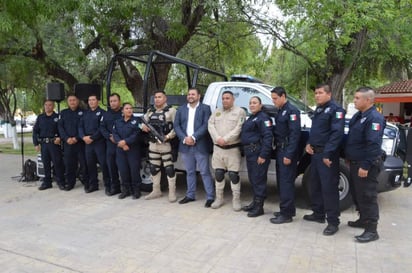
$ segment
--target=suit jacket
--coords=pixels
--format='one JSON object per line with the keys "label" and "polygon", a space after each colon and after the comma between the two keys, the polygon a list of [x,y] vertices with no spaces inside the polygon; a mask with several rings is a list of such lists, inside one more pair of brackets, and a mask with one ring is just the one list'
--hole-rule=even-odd
{"label": "suit jacket", "polygon": [[[193,135],[196,140],[194,147],[198,152],[203,153],[210,153],[212,150],[212,144],[210,136],[208,132],[208,120],[211,114],[210,106],[200,103],[195,112],[194,125],[194,131]],[[189,151],[190,146],[183,144],[183,139],[187,136],[186,133],[188,118],[188,108],[186,103],[178,108],[174,122],[174,127],[176,134],[179,139],[179,151],[184,153]]]}

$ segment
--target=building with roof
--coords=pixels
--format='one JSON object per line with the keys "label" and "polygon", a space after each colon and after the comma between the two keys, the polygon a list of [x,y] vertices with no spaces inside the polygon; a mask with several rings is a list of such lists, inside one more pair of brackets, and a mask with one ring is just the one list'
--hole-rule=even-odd
{"label": "building with roof", "polygon": [[375,98],[375,103],[381,103],[382,109],[382,114],[385,116],[389,116],[390,113],[393,113],[393,115],[398,117],[401,123],[411,120],[412,108],[412,80],[404,80],[402,81],[396,82],[377,88],[377,94]]}

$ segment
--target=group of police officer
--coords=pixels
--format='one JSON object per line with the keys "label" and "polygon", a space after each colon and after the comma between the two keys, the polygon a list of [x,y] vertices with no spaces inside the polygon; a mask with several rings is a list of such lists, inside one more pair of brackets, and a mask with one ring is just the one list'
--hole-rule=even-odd
{"label": "group of police officer", "polygon": [[[39,115],[33,130],[33,142],[37,150],[41,152],[45,175],[39,190],[44,190],[52,187],[51,162],[53,163],[57,185],[62,190],[70,191],[75,185],[78,167],[85,192],[89,193],[98,190],[97,162],[102,170],[105,192],[108,196],[119,194],[120,200],[130,195],[135,199],[139,198],[141,182],[140,167],[143,131],[150,134],[148,157],[153,185],[152,192],[144,198],[151,199],[160,197],[161,166],[165,169],[169,187],[169,202],[176,202],[176,176],[173,164],[172,141],[176,136],[173,124],[177,111],[167,104],[167,95],[161,90],[154,94],[154,105],[142,118],[147,122],[142,123],[133,116],[132,106],[127,103],[121,107],[119,95],[115,93],[110,96],[110,108],[107,112],[100,108],[97,96],[93,95],[88,98],[88,109],[84,110],[79,107],[79,101],[75,95],[69,95],[67,99],[68,107],[58,115],[53,111],[54,103],[46,99],[44,105],[44,113]],[[288,101],[284,87],[276,87],[271,91],[272,101],[278,110],[276,116],[271,118],[262,109],[261,99],[256,96],[250,98],[249,104],[250,116],[246,120],[246,112],[235,104],[234,94],[229,89],[222,93],[222,107],[215,110],[208,120],[207,128],[214,145],[212,160],[212,166],[214,170],[216,199],[207,201],[207,206],[216,209],[224,205],[225,172],[230,180],[233,211],[245,210],[248,217],[256,217],[264,214],[263,207],[267,189],[267,174],[273,149],[276,153],[276,179],[280,197],[279,209],[269,221],[274,224],[290,223],[296,214],[294,185],[299,157],[300,125],[300,111]],[[313,214],[303,216],[304,220],[321,223],[329,222],[322,234],[331,236],[339,230],[339,160],[344,132],[345,110],[333,101],[330,87],[324,83],[315,88],[315,98],[317,105],[305,151],[311,155],[310,189]],[[362,87],[355,92],[354,105],[360,111],[351,119],[345,154],[350,168],[352,196],[360,216],[358,220],[348,222],[348,226],[366,229],[361,235],[355,237],[358,242],[369,242],[378,239],[377,226],[379,215],[377,200],[377,178],[382,160],[380,147],[385,123],[383,117],[374,106],[374,90],[368,87]],[[253,191],[253,201],[248,205],[241,207],[239,171],[241,167],[241,152],[245,155],[249,178]]]}

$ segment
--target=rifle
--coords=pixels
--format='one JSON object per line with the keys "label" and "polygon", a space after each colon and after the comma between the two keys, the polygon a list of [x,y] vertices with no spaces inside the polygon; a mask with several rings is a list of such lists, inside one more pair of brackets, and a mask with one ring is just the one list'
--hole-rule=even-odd
{"label": "rifle", "polygon": [[146,121],[144,117],[142,115],[141,119],[142,123],[147,126],[150,130],[150,132],[149,132],[155,139],[159,144],[161,144],[165,142],[165,140],[164,136],[163,136],[157,132],[155,128],[147,121]]}

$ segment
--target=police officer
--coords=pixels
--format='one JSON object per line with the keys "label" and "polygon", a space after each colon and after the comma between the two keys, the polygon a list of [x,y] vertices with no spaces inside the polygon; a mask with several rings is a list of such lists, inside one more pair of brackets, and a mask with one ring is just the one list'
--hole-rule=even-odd
{"label": "police officer", "polygon": [[241,211],[240,192],[241,183],[238,172],[239,172],[241,160],[240,143],[240,134],[242,125],[245,120],[246,112],[241,108],[234,105],[235,98],[232,92],[228,90],[222,93],[222,103],[223,107],[213,112],[208,122],[208,131],[215,145],[212,158],[212,166],[215,171],[215,176],[216,198],[211,207],[215,209],[221,207],[223,204],[223,196],[225,184],[225,174],[227,171],[231,182],[232,196],[233,194],[232,205],[234,211]]}
{"label": "police officer", "polygon": [[377,200],[377,179],[382,161],[382,152],[381,148],[383,135],[385,124],[384,118],[376,109],[374,105],[374,99],[375,93],[373,89],[369,87],[361,87],[355,92],[354,101],[354,105],[359,111],[352,118],[349,125],[349,132],[346,144],[345,153],[346,158],[350,163],[350,175],[352,183],[351,187],[355,187],[352,196],[359,209],[360,217],[355,221],[349,221],[348,225],[352,227],[365,229],[363,233],[355,238],[358,242],[363,243],[373,241],[379,238],[377,231],[377,225],[379,217],[379,210]]}
{"label": "police officer", "polygon": [[37,152],[41,151],[41,156],[44,167],[45,176],[41,185],[38,189],[41,190],[45,190],[52,187],[51,167],[51,163],[53,163],[55,174],[55,178],[58,186],[61,190],[65,190],[64,183],[64,174],[61,150],[60,146],[61,142],[58,131],[58,122],[59,118],[58,114],[54,112],[54,102],[50,100],[46,100],[44,103],[44,113],[40,114],[37,119],[34,126],[32,135],[33,143]]}
{"label": "police officer", "polygon": [[109,195],[110,191],[110,180],[106,162],[106,152],[105,141],[101,133],[100,128],[101,120],[105,112],[104,110],[99,107],[99,101],[96,95],[89,95],[88,101],[89,109],[84,112],[79,124],[79,136],[85,143],[85,150],[87,166],[89,177],[88,187],[84,189],[86,193],[90,193],[99,190],[98,181],[97,162],[98,162],[102,171],[106,194]]}
{"label": "police officer", "polygon": [[313,213],[309,215],[304,215],[304,220],[324,223],[326,215],[328,224],[322,233],[327,236],[335,234],[338,230],[340,212],[339,205],[339,154],[344,133],[344,123],[345,111],[337,103],[332,100],[332,94],[329,85],[325,84],[319,84],[315,90],[315,99],[317,106],[312,122],[312,126],[307,144],[305,149],[307,153],[311,155],[310,180],[311,205]]}
{"label": "police officer", "polygon": [[119,169],[122,182],[121,189],[121,193],[118,198],[123,199],[128,196],[132,195],[133,200],[141,197],[140,186],[141,182],[140,171],[140,147],[138,144],[138,137],[141,131],[138,126],[138,121],[133,115],[133,106],[129,103],[124,103],[122,111],[123,115],[123,118],[115,120],[112,132],[115,141],[117,145],[116,154],[116,161]]}
{"label": "police officer", "polygon": [[115,120],[123,118],[122,117],[121,102],[120,95],[116,93],[112,93],[109,98],[110,108],[107,110],[102,119],[100,129],[102,134],[106,141],[106,157],[110,178],[110,187],[108,188],[109,192],[107,193],[109,196],[114,195],[120,193],[120,188],[119,173],[116,162],[116,154],[117,146],[113,137],[112,133],[113,127]]}
{"label": "police officer", "polygon": [[[164,91],[156,91],[154,94],[154,106],[145,114],[144,118],[160,135],[164,137],[165,142],[160,142],[160,140],[155,138],[153,134],[150,134],[149,151],[149,157],[151,177],[153,184],[153,188],[151,193],[144,198],[147,200],[158,198],[162,196],[160,185],[161,179],[161,167],[163,163],[168,180],[169,192],[168,198],[170,202],[174,202],[177,200],[176,195],[176,176],[172,158],[172,149],[171,142],[176,136],[175,132],[173,128],[173,124],[176,114],[176,110],[167,104],[167,97]],[[150,129],[146,125],[142,124],[142,131],[150,133]]]}
{"label": "police officer", "polygon": [[80,163],[81,180],[88,184],[88,176],[85,155],[85,149],[83,140],[79,137],[78,130],[80,120],[83,115],[83,111],[79,106],[79,100],[73,93],[67,96],[67,103],[69,108],[65,109],[61,112],[61,117],[58,126],[60,136],[63,142],[64,157],[63,158],[65,169],[66,182],[64,190],[69,191],[74,188],[76,181],[76,176],[78,167]]}
{"label": "police officer", "polygon": [[248,205],[242,208],[244,211],[248,211],[247,217],[256,217],[264,214],[263,205],[264,207],[264,199],[266,198],[267,180],[267,173],[271,158],[272,146],[272,122],[268,115],[261,111],[262,107],[262,103],[260,98],[256,96],[250,97],[249,106],[251,116],[243,123],[241,133],[241,140],[246,158],[249,182],[251,182],[253,190],[253,201]]}
{"label": "police officer", "polygon": [[274,141],[276,148],[276,177],[280,198],[280,211],[275,213],[275,218],[270,219],[271,223],[276,224],[281,224],[291,222],[296,213],[294,188],[297,169],[298,151],[300,136],[300,111],[287,100],[287,95],[285,89],[282,87],[275,87],[271,92],[272,101],[279,110],[275,119],[275,124],[273,127]]}

